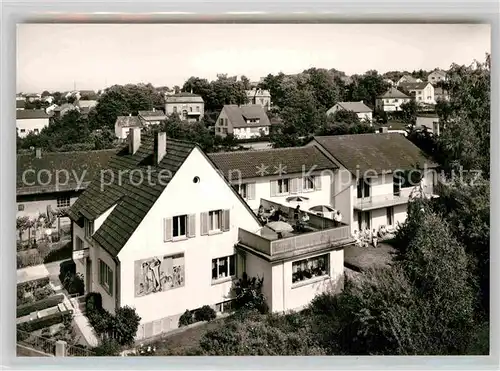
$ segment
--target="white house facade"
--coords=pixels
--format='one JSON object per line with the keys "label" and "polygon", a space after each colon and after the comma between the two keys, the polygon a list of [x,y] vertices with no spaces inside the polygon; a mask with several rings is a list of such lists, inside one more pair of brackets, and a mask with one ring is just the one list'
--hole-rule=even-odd
{"label": "white house facade", "polygon": [[186,121],[193,122],[200,121],[204,116],[204,102],[202,97],[198,95],[190,93],[183,93],[185,92],[171,95],[165,94],[165,113],[167,116],[173,114],[177,114],[181,119]]}
{"label": "white house facade", "polygon": [[49,120],[50,116],[43,110],[16,110],[16,126],[18,135],[22,138],[27,136],[30,133],[39,134],[41,130],[49,125]]}
{"label": "white house facade", "polygon": [[[299,243],[295,234],[278,240],[277,234],[263,226],[255,214],[206,155],[194,144],[167,139],[164,133],[141,136],[140,129],[133,128],[128,145],[110,160],[108,177],[94,180],[69,211],[73,227],[73,248],[77,271],[85,277],[86,292],[92,291],[102,293],[104,309],[114,312],[117,307],[127,305],[135,308],[141,319],[137,339],[148,337],[177,328],[180,316],[188,309],[193,311],[207,304],[220,313],[232,299],[233,281],[245,272],[252,276],[264,277],[266,299],[273,311],[304,307],[318,291],[320,282],[325,288],[330,279],[343,277],[343,246],[351,241],[346,225],[334,228],[331,220],[311,214],[313,224],[322,228],[313,229],[307,234],[310,240],[305,244],[305,233]],[[292,286],[292,270],[305,264],[299,260],[314,258],[320,255],[312,281],[306,282],[301,275],[301,291],[291,292],[297,287],[298,273]],[[119,170],[129,169],[131,175],[121,183],[115,178]],[[140,174],[153,169],[153,186],[146,177],[140,183]],[[289,250],[291,246],[297,247],[294,253]]]}
{"label": "white house facade", "polygon": [[394,112],[401,111],[401,106],[402,104],[410,102],[412,98],[394,87],[391,87],[387,92],[380,96],[376,98],[376,108],[382,110],[386,112]]}
{"label": "white house facade", "polygon": [[223,137],[231,133],[237,139],[247,139],[256,138],[269,135],[271,123],[263,107],[257,104],[240,106],[236,105],[225,105],[218,116],[215,127],[215,134]]}
{"label": "white house facade", "polygon": [[428,75],[428,82],[432,84],[435,84],[441,81],[446,81],[446,72],[441,70],[435,70]]}
{"label": "white house facade", "polygon": [[415,99],[417,103],[435,104],[435,98],[434,87],[431,83],[427,82],[419,82],[415,83],[404,83],[399,85],[399,87],[406,90],[410,92],[410,93]]}
{"label": "white house facade", "polygon": [[142,128],[145,126],[139,117],[130,115],[128,116],[118,116],[115,125],[115,136],[120,139],[124,139],[128,136],[131,129],[136,128]]}
{"label": "white house facade", "polygon": [[250,104],[257,104],[261,106],[266,110],[270,108],[271,104],[271,95],[269,91],[268,90],[258,89],[255,88],[251,90],[247,90],[246,93],[248,100]]}
{"label": "white house facade", "polygon": [[361,101],[359,102],[339,102],[332,107],[327,111],[327,115],[332,115],[339,111],[349,111],[354,112],[361,121],[365,120],[371,123],[372,121],[372,116],[373,110],[367,106]]}

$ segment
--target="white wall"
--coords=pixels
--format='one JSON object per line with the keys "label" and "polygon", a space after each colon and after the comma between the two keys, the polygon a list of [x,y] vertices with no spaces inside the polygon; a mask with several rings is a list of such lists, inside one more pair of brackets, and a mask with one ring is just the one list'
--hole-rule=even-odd
{"label": "white wall", "polygon": [[[257,211],[259,207],[261,199],[265,199],[285,205],[287,205],[286,198],[291,196],[300,195],[310,198],[308,200],[303,202],[301,207],[304,211],[311,207],[319,205],[331,205],[332,201],[332,175],[328,172],[313,172],[310,174],[321,177],[321,190],[303,191],[295,194],[289,193],[285,195],[280,195],[271,197],[271,181],[278,179],[278,176],[251,178],[242,180],[241,183],[255,183],[255,198],[245,200],[253,211]],[[287,174],[290,178],[301,177],[303,174]],[[238,183],[237,181],[232,184]]]}
{"label": "white wall", "polygon": [[29,132],[33,131],[38,128],[38,133],[44,128],[49,125],[49,118],[38,118],[36,119],[16,119],[16,126],[19,137],[23,138],[27,136]]}
{"label": "white wall", "polygon": [[[177,102],[173,103],[169,102],[165,104],[165,112],[167,116],[174,113],[174,107],[178,108],[177,109],[177,113],[182,119],[182,113],[184,110],[188,112],[186,113],[193,112],[200,112],[200,115],[196,116],[195,115],[191,116],[188,115],[188,121],[192,121],[201,120],[204,116],[204,102],[193,102],[195,103],[187,102]],[[189,110],[192,109],[192,111]]]}
{"label": "white wall", "polygon": [[[251,231],[259,229],[259,225],[252,215],[199,150],[195,149],[181,167],[118,255],[121,265],[120,306],[129,305],[136,308],[142,323],[181,314],[187,309],[195,309],[205,305],[215,304],[227,300],[232,286],[231,280],[212,285],[212,259],[235,254],[235,244],[238,239],[238,226]],[[185,268],[185,281],[184,286],[135,298],[134,261],[152,257],[171,255],[184,252]],[[163,242],[163,218],[196,213],[196,237],[174,242]],[[200,236],[200,213],[218,209],[230,209],[230,231],[210,236]],[[196,185],[192,179],[197,176],[201,179]],[[178,195],[189,195],[189,200]],[[171,325],[177,326],[177,322]]]}
{"label": "white wall", "polygon": [[233,135],[238,139],[248,139],[252,138],[261,137],[261,130],[266,136],[269,135],[269,128],[268,126],[264,126],[262,127],[254,127],[238,128],[234,128],[233,131]]}
{"label": "white wall", "polygon": [[131,129],[131,127],[123,127],[116,125],[115,126],[115,136],[120,139],[124,139],[127,138],[128,134]]}
{"label": "white wall", "polygon": [[410,101],[412,99],[410,98],[377,98],[376,100],[376,104],[377,108],[384,108],[382,109],[386,112],[390,112],[399,111],[401,110],[401,105]]}

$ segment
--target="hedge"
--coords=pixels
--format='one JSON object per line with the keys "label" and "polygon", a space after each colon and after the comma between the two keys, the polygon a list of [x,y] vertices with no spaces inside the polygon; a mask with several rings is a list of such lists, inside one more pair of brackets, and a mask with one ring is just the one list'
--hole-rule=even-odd
{"label": "hedge", "polygon": [[[17,325],[17,329],[26,332],[31,332],[63,322],[64,318],[67,316],[71,316],[73,312],[72,310],[68,310],[63,312],[59,312],[26,322]],[[23,339],[17,339],[20,340],[25,340]]]}
{"label": "hedge", "polygon": [[37,288],[43,287],[49,284],[50,280],[49,281],[49,277],[44,277],[39,279],[28,281],[21,283],[17,284],[17,289],[19,290],[28,291],[33,290]]}
{"label": "hedge", "polygon": [[73,249],[71,242],[69,242],[65,244],[65,245],[58,249],[50,251],[44,258],[43,261],[45,264],[48,263],[67,259],[71,258]]}
{"label": "hedge", "polygon": [[35,311],[43,310],[51,307],[56,306],[64,300],[64,295],[60,294],[59,295],[55,295],[39,301],[33,303],[27,304],[22,305],[17,307],[16,314],[17,318],[27,315]]}

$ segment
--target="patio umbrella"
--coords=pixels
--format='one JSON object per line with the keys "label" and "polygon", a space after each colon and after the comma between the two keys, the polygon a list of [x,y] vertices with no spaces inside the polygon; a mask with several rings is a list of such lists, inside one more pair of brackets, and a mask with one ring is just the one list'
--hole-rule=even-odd
{"label": "patio umbrella", "polygon": [[309,200],[309,198],[308,197],[300,196],[291,196],[286,199],[287,202],[301,202]]}
{"label": "patio umbrella", "polygon": [[293,227],[288,223],[281,221],[274,221],[276,222],[271,222],[266,225],[267,227],[271,229],[275,232],[289,232],[293,231]]}
{"label": "patio umbrella", "polygon": [[322,213],[334,212],[335,210],[335,209],[327,205],[319,205],[309,208],[309,212],[310,211],[317,213],[317,212]]}

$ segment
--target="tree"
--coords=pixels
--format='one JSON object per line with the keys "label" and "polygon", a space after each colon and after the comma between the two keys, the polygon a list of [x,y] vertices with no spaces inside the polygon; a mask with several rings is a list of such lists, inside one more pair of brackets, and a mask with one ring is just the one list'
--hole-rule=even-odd
{"label": "tree", "polygon": [[117,340],[120,345],[129,345],[133,344],[140,323],[141,317],[137,315],[136,310],[128,306],[124,306],[117,309],[112,324],[113,337]]}
{"label": "tree", "polygon": [[24,231],[28,229],[29,225],[30,222],[29,217],[25,216],[23,217],[17,217],[16,220],[16,228],[19,234],[19,239],[21,243],[22,243]]}
{"label": "tree", "polygon": [[353,81],[347,86],[347,101],[362,101],[371,107],[375,107],[376,98],[384,93],[389,89],[390,85],[383,80],[385,79],[374,70],[370,70],[364,74],[351,76]]}
{"label": "tree", "polygon": [[256,310],[262,313],[267,313],[269,309],[262,291],[263,283],[264,278],[253,277],[251,278],[244,272],[241,278],[236,283],[234,288],[235,298],[234,302],[236,310]]}
{"label": "tree", "polygon": [[416,124],[416,120],[418,108],[418,106],[417,102],[413,99],[412,99],[408,102],[404,102],[406,103],[401,104],[401,117],[403,121],[404,122],[409,125],[413,126]]}
{"label": "tree", "polygon": [[49,91],[46,90],[42,92],[41,96],[42,98],[48,96],[50,96],[51,95]]}

